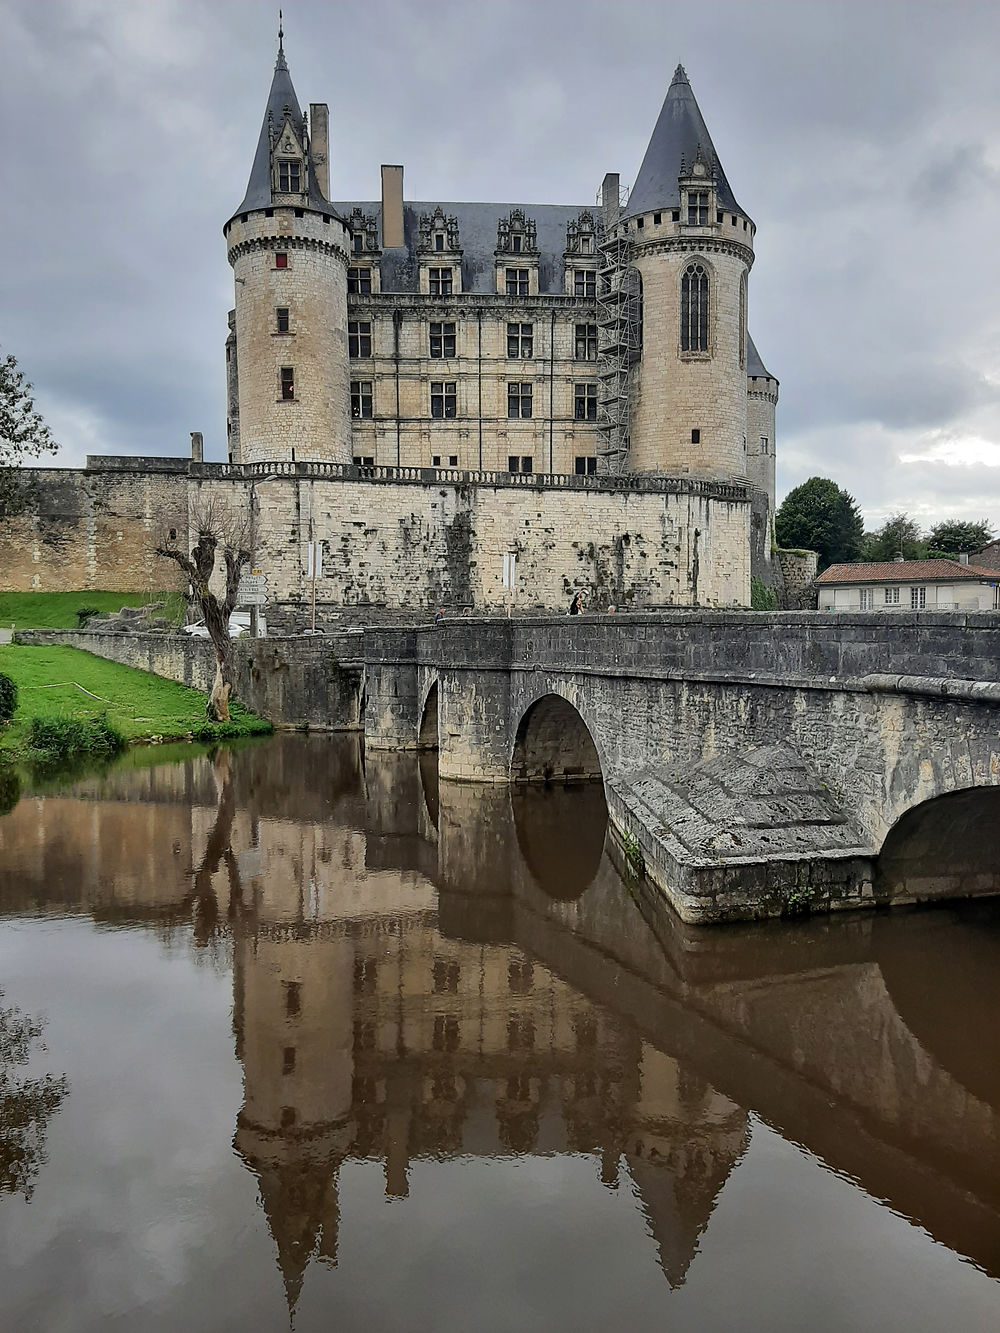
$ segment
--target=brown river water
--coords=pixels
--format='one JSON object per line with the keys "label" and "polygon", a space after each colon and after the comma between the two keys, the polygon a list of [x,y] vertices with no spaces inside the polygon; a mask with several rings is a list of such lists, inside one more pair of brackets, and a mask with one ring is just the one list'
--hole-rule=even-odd
{"label": "brown river water", "polygon": [[[103,775],[23,795],[0,826],[0,1332],[63,1333],[229,1330],[520,1331],[589,1330],[992,1331],[1000,1327],[1000,906],[988,904],[719,929],[686,929],[629,879],[608,845],[601,788],[515,791],[438,783],[432,756],[364,755],[356,738],[284,737],[234,750],[133,755]],[[930,833],[913,828],[911,849],[947,842],[939,810]]]}

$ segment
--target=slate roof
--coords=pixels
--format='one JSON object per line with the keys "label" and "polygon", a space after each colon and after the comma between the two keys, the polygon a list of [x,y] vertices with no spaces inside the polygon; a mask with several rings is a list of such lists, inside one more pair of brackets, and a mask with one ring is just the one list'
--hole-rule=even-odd
{"label": "slate roof", "polygon": [[[539,293],[544,294],[564,294],[564,260],[567,226],[586,208],[598,218],[594,205],[575,205],[488,203],[458,203],[436,200],[404,202],[404,247],[383,250],[381,262],[382,288],[388,292],[416,291],[418,287],[419,216],[433,213],[438,206],[447,215],[457,217],[462,258],[462,287],[466,292],[495,293],[495,256],[498,221],[517,207],[536,223],[539,267]],[[378,233],[381,237],[381,201],[337,201],[333,207],[345,218],[356,208],[378,219]],[[435,257],[444,265],[448,264],[447,252]],[[511,266],[528,257],[511,255]]]}
{"label": "slate roof", "polygon": [[816,582],[821,585],[850,585],[862,583],[943,582],[997,580],[997,572],[944,559],[874,562],[832,565],[819,576]]}
{"label": "slate roof", "polygon": [[[286,107],[291,109],[295,126],[301,134],[302,114],[282,48],[280,45],[245,198],[232,215],[272,206],[269,128],[277,129],[283,119]],[[308,173],[309,185],[308,206],[330,213],[334,211],[333,206],[324,197],[316,182],[311,160]]]}
{"label": "slate roof", "polygon": [[683,67],[678,65],[670,85],[625,209],[625,216],[632,216],[658,209],[680,207],[678,179],[683,167],[690,168],[700,152],[703,160],[715,169],[718,198],[721,209],[748,216],[735,199]]}
{"label": "slate roof", "polygon": [[747,376],[759,378],[764,377],[777,380],[764,366],[754,342],[748,331],[747,336],[747,353],[746,362]]}

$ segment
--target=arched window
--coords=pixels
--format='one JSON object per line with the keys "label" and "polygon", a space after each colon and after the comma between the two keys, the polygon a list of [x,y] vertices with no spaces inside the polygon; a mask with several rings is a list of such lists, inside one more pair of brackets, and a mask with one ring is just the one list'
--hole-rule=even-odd
{"label": "arched window", "polygon": [[708,352],[709,278],[703,263],[692,263],[686,268],[682,277],[681,304],[681,351]]}

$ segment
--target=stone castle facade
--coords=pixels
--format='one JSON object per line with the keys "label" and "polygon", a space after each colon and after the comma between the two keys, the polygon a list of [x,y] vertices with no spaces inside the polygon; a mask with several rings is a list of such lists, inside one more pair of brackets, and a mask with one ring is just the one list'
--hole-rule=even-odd
{"label": "stone castle facade", "polygon": [[[764,368],[746,328],[755,226],[732,192],[683,69],[678,65],[633,188],[623,204],[618,175],[607,173],[596,206],[407,202],[401,166],[382,166],[380,200],[332,202],[328,107],[316,103],[303,115],[280,47],[245,197],[223,229],[236,290],[227,345],[227,463],[189,462],[95,458],[42,493],[39,510],[15,531],[15,586],[41,586],[56,576],[77,587],[119,586],[166,521],[183,542],[195,508],[210,496],[258,511],[262,546],[254,562],[268,574],[277,623],[294,625],[312,589],[305,584],[310,543],[321,542],[325,559],[316,594],[321,616],[345,606],[399,609],[561,606],[580,588],[596,606],[747,605],[751,572],[770,584],[777,380]],[[58,576],[44,567],[54,544],[63,558]],[[515,588],[503,586],[508,557],[516,560]]]}

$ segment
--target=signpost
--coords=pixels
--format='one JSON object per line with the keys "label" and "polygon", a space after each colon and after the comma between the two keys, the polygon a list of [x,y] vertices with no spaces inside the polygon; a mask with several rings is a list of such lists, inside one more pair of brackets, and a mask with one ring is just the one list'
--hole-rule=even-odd
{"label": "signpost", "polygon": [[258,570],[243,573],[240,579],[237,595],[237,606],[250,608],[251,617],[250,632],[253,638],[259,638],[259,608],[265,605],[268,599],[266,588],[267,576]]}

